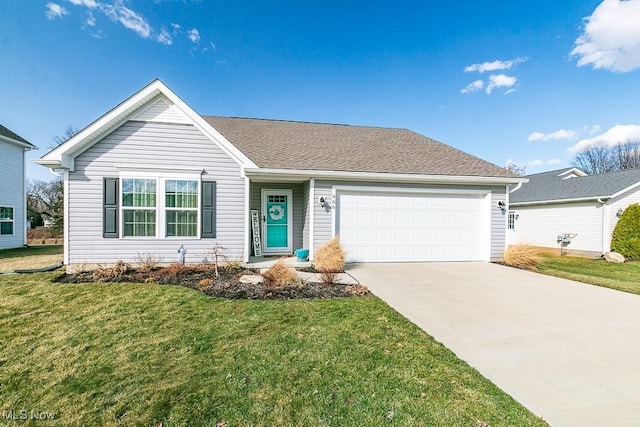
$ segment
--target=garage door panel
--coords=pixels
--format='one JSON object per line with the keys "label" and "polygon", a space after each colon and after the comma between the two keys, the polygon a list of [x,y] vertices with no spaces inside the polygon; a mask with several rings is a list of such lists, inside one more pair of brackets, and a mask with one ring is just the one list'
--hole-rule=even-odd
{"label": "garage door panel", "polygon": [[336,231],[339,235],[349,261],[371,262],[444,261],[484,260],[488,243],[485,239],[488,216],[483,214],[486,205],[482,195],[421,194],[415,193],[399,194],[362,191],[363,192],[338,192]]}

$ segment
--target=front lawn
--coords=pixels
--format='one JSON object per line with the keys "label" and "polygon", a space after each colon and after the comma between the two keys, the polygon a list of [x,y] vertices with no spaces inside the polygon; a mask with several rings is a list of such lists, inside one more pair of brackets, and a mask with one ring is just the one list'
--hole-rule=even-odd
{"label": "front lawn", "polygon": [[241,425],[434,425],[479,426],[546,425],[436,341],[374,297],[316,300],[269,301],[216,299],[183,287],[148,284],[51,284],[52,273],[0,277],[0,336],[4,337],[0,353],[0,402],[5,415],[54,413],[56,421],[20,421],[20,425],[193,425],[232,426]]}
{"label": "front lawn", "polygon": [[26,269],[47,267],[63,261],[63,245],[39,245],[37,246],[29,246],[21,248],[13,249],[0,250],[0,273],[12,271],[16,269]]}
{"label": "front lawn", "polygon": [[622,264],[608,263],[604,260],[570,256],[541,255],[541,260],[537,265],[537,271],[542,273],[577,281],[624,291],[637,294],[640,294],[640,263],[636,262],[629,262]]}

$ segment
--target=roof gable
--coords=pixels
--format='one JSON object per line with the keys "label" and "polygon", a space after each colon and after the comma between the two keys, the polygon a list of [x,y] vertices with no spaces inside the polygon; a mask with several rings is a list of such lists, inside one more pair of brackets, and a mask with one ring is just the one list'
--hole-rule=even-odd
{"label": "roof gable", "polygon": [[576,168],[571,168],[541,173],[527,176],[529,182],[525,184],[518,190],[510,195],[510,204],[532,204],[559,201],[607,199],[621,195],[640,184],[640,169],[636,169],[593,175],[576,175],[567,180],[567,173]]}
{"label": "roof gable", "polygon": [[199,115],[159,80],[156,79],[66,141],[34,162],[50,168],[63,168],[74,170],[74,158],[97,142],[106,135],[128,120],[166,121],[192,124],[240,164],[247,167],[255,167],[254,163],[250,160],[239,150],[214,129]]}
{"label": "roof gable", "polygon": [[210,116],[203,116],[205,120],[221,133],[261,168],[280,169],[356,172],[485,177],[515,178],[513,174],[502,168],[427,137],[405,129],[399,129],[303,122]]}
{"label": "roof gable", "polygon": [[29,150],[38,148],[14,132],[2,125],[0,125],[0,140],[18,145]]}

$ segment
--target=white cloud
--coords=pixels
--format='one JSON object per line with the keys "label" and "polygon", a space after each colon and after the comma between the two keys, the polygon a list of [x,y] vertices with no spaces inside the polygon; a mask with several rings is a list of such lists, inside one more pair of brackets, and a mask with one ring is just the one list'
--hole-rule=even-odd
{"label": "white cloud", "polygon": [[[136,33],[140,37],[154,41],[164,45],[173,45],[176,39],[184,37],[192,43],[196,44],[201,41],[200,32],[195,27],[187,31],[182,25],[175,23],[170,23],[167,27],[163,26],[158,32],[143,15],[128,7],[128,0],[68,0],[71,4],[87,8],[86,17],[81,28],[91,28],[90,35],[101,39],[104,33],[102,29],[97,29],[97,20],[93,10],[101,12],[116,24],[120,24]],[[64,7],[56,3],[48,3],[46,13],[49,19],[61,17],[69,13]],[[211,47],[216,49],[212,43]]]}
{"label": "white cloud", "polygon": [[98,3],[94,0],[68,0],[73,4],[79,6],[85,6],[89,8],[94,8],[98,7]]}
{"label": "white cloud", "polygon": [[589,130],[588,128],[587,133],[592,135],[595,134],[599,133],[602,129],[600,125],[593,125]]}
{"label": "white cloud", "polygon": [[566,139],[574,139],[579,136],[579,132],[572,130],[565,129],[562,129],[552,132],[546,134],[541,132],[534,132],[529,135],[528,140],[529,142],[538,141],[561,140]]}
{"label": "white cloud", "polygon": [[45,14],[48,19],[51,20],[62,17],[68,14],[68,11],[62,6],[58,4],[49,2],[51,3],[47,3],[46,8]]}
{"label": "white cloud", "polygon": [[608,146],[616,146],[631,141],[640,141],[640,125],[616,125],[605,132],[599,135],[589,138],[580,140],[579,142],[568,149],[567,152],[574,154],[593,144],[602,143],[606,144]]}
{"label": "white cloud", "polygon": [[483,80],[476,80],[467,85],[464,89],[461,90],[461,94],[462,92],[463,94],[476,92],[482,90],[484,86],[484,84]]}
{"label": "white cloud", "polygon": [[118,22],[127,28],[133,31],[143,38],[148,38],[151,36],[152,30],[151,26],[143,16],[125,6],[122,0],[116,0],[113,4],[107,5],[103,5],[102,9],[114,22]]}
{"label": "white cloud", "polygon": [[570,52],[572,56],[578,57],[578,66],[590,65],[595,69],[603,69],[616,72],[628,72],[640,68],[640,1],[634,0],[603,0],[590,16],[586,17],[583,32],[575,41],[575,48]]}
{"label": "white cloud", "polygon": [[513,59],[504,61],[498,60],[492,61],[490,62],[478,63],[467,66],[464,70],[466,73],[472,72],[476,72],[483,73],[489,71],[507,70],[513,67],[518,64],[526,61],[528,59],[525,57],[519,57]]}
{"label": "white cloud", "polygon": [[192,28],[191,30],[187,31],[187,35],[190,40],[194,43],[198,43],[200,41],[200,37],[199,32],[196,28]]}
{"label": "white cloud", "polygon": [[514,165],[520,168],[524,168],[526,171],[532,169],[536,169],[545,166],[554,166],[559,165],[563,163],[560,159],[554,158],[548,160],[536,159],[524,161],[517,161],[510,159],[506,161],[506,165]]}
{"label": "white cloud", "polygon": [[173,40],[170,33],[165,29],[161,29],[161,33],[157,35],[156,40],[160,43],[166,45],[171,45],[173,44]]}
{"label": "white cloud", "polygon": [[489,77],[489,81],[486,88],[486,93],[490,95],[493,91],[495,89],[503,87],[513,87],[517,82],[517,78],[512,76],[508,76],[504,74],[500,74],[496,75],[492,75]]}
{"label": "white cloud", "polygon": [[89,26],[92,27],[96,25],[96,20],[93,14],[94,13],[88,12],[87,17],[84,23],[85,26]]}

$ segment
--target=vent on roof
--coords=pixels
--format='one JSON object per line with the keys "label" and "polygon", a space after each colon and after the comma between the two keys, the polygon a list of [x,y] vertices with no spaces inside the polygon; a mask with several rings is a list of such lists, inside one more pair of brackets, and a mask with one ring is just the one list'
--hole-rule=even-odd
{"label": "vent on roof", "polygon": [[587,174],[583,172],[576,168],[572,168],[563,172],[558,175],[562,180],[567,179],[578,177],[586,176]]}

